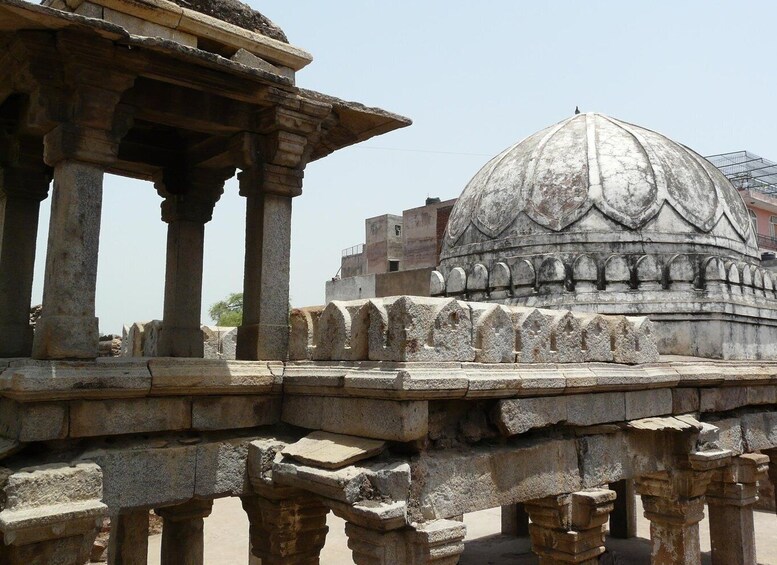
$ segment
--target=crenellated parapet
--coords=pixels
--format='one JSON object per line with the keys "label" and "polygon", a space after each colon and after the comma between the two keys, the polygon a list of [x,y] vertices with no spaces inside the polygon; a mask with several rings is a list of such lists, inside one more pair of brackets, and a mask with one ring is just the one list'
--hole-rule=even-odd
{"label": "crenellated parapet", "polygon": [[769,300],[777,299],[775,292],[777,274],[754,264],[706,255],[675,254],[667,256],[653,255],[614,254],[603,256],[581,254],[559,256],[551,255],[515,258],[488,264],[479,263],[466,267],[444,268],[431,274],[430,296],[445,296],[476,300],[494,300],[519,299],[536,295],[579,294],[602,292],[706,291],[731,296],[752,296]]}
{"label": "crenellated parapet", "polygon": [[429,298],[403,296],[381,299],[330,302],[323,310],[296,310],[292,312],[291,343],[296,344],[291,351],[291,360],[343,361],[444,362],[519,363],[548,363],[615,362],[632,364],[658,361],[658,352],[651,321],[644,317],[610,316],[527,307],[462,301],[455,298]]}

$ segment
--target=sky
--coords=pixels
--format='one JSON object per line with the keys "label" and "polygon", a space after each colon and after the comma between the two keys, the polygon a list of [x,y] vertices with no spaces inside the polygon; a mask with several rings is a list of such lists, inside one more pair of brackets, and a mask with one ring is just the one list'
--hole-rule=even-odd
{"label": "sky", "polygon": [[[411,117],[414,125],[337,152],[306,167],[303,194],[294,200],[290,290],[292,306],[323,304],[325,282],[338,272],[341,250],[364,241],[364,218],[423,205],[425,197],[457,198],[470,178],[495,154],[536,131],[572,115],[576,105],[583,111],[596,111],[658,131],[706,155],[744,149],[777,161],[777,113],[775,109],[777,36],[774,32],[777,2],[729,1],[521,1],[395,0],[391,2],[367,0],[249,0],[250,4],[283,28],[291,43],[312,53],[315,61],[297,73],[297,85]],[[160,199],[150,183],[105,177],[96,307],[102,333],[120,333],[122,325],[162,317],[166,229],[160,218]],[[245,207],[234,180],[229,182],[206,230],[202,322],[209,323],[207,307],[231,293],[242,290]],[[42,206],[33,301],[41,302],[49,203]]]}

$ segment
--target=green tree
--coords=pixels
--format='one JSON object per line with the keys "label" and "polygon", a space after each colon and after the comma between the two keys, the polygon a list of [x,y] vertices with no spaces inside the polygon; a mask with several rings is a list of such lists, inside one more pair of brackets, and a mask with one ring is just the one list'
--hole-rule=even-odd
{"label": "green tree", "polygon": [[218,326],[231,327],[241,326],[243,313],[243,293],[232,293],[224,300],[212,304],[208,312],[210,317]]}

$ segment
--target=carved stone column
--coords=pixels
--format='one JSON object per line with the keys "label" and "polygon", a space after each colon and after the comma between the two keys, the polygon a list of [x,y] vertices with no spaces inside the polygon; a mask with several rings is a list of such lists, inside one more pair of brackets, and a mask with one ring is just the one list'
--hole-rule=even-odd
{"label": "carved stone column", "polygon": [[111,517],[111,527],[108,551],[108,565],[146,565],[148,553],[149,519],[148,509],[139,509],[120,513]]}
{"label": "carved stone column", "polygon": [[557,565],[569,563],[592,565],[598,564],[600,555],[604,553],[605,529],[616,496],[616,492],[606,489],[590,489],[575,493],[550,497],[529,501],[523,504],[532,521],[529,527],[533,551],[538,555],[540,565]]}
{"label": "carved stone column", "polygon": [[348,538],[348,547],[352,550],[354,563],[358,565],[393,565],[399,563],[410,565],[456,565],[464,549],[463,541],[467,528],[460,522],[452,520],[437,520],[412,527],[406,527],[387,531],[369,528],[350,522],[346,522],[346,534]]}
{"label": "carved stone column", "polygon": [[14,471],[0,468],[0,495],[4,502],[0,517],[0,563],[7,565],[43,565],[55,563],[59,565],[81,565],[87,561],[107,508],[102,502],[102,473],[99,467],[92,463],[83,463],[73,466],[64,464]]}
{"label": "carved stone column", "polygon": [[766,450],[762,450],[763,454],[769,456],[768,472],[768,476],[769,480],[774,486],[774,490],[775,504],[777,504],[777,448]]}
{"label": "carved stone column", "polygon": [[198,500],[194,499],[186,503],[171,507],[162,508],[154,511],[163,518],[163,525],[161,551],[161,565],[203,565],[204,553],[204,539],[203,534],[204,518],[211,515],[213,500]]}
{"label": "carved stone column", "polygon": [[705,492],[715,470],[730,464],[731,452],[724,450],[710,450],[679,457],[677,462],[671,470],[642,476],[636,480],[636,491],[642,498],[645,516],[651,523],[652,554],[651,559],[652,565],[700,565],[701,561],[698,523],[704,518]]}
{"label": "carved stone column", "polygon": [[326,525],[326,516],[329,510],[318,498],[297,489],[265,487],[257,489],[256,495],[241,497],[242,503],[250,522],[250,539],[252,555],[262,560],[262,565],[318,565],[320,552],[324,545],[328,529]]}
{"label": "carved stone column", "polygon": [[712,565],[756,565],[756,554],[753,515],[753,506],[758,499],[758,482],[766,475],[769,459],[766,455],[756,454],[745,454],[733,459],[732,464],[715,472],[707,489],[706,498],[709,509],[711,551]]}
{"label": "carved stone column", "polygon": [[240,194],[246,197],[246,249],[244,279],[244,307],[243,322],[238,331],[237,358],[246,360],[271,359],[285,360],[288,352],[289,318],[289,273],[292,197],[301,193],[303,170],[267,164],[257,166],[240,174]]}
{"label": "carved stone column", "polygon": [[[43,312],[36,328],[33,344],[33,357],[41,359],[96,358],[99,337],[98,321],[95,315],[95,298],[103,177],[105,169],[116,161],[119,142],[131,125],[131,120],[120,103],[122,95],[134,84],[135,75],[122,70],[118,64],[107,73],[98,61],[111,60],[115,46],[111,41],[63,32],[56,35],[56,53],[67,53],[56,75],[62,81],[48,84],[48,76],[38,75],[30,98],[36,101],[27,119],[28,126],[44,129],[44,162],[55,169],[43,296]],[[34,55],[45,60],[52,53]],[[38,59],[30,61],[30,68],[36,68]],[[47,127],[48,121],[54,124],[53,130]]]}
{"label": "carved stone column", "polygon": [[501,533],[507,535],[519,537],[527,537],[529,534],[529,517],[522,503],[501,506]]}
{"label": "carved stone column", "polygon": [[223,192],[225,180],[231,176],[231,171],[189,170],[174,170],[166,169],[156,183],[157,190],[165,199],[162,205],[162,219],[168,224],[163,323],[159,340],[158,355],[176,357],[203,357],[204,349],[200,315],[201,307],[205,224],[211,220],[214,207]]}
{"label": "carved stone column", "polygon": [[[0,357],[29,357],[32,351],[33,331],[29,323],[29,318],[40,203],[48,195],[48,186],[51,180],[51,171],[43,165],[42,143],[34,143],[38,152],[36,166],[0,165]],[[10,153],[19,152],[21,143],[16,138],[4,144],[0,139],[0,153]]]}

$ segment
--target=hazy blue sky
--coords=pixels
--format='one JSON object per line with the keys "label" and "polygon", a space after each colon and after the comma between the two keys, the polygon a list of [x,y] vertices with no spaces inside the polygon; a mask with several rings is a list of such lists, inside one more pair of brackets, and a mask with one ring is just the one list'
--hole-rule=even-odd
{"label": "hazy blue sky", "polygon": [[[599,111],[658,131],[705,154],[746,149],[777,161],[777,120],[776,105],[777,3],[696,1],[606,2],[439,1],[297,0],[253,1],[249,2],[283,28],[292,43],[313,53],[315,60],[297,76],[298,85],[412,117],[415,125],[339,152],[307,167],[303,195],[294,201],[291,293],[294,306],[323,303],[325,281],[338,271],[341,249],[364,241],[364,218],[422,205],[426,196],[455,197],[489,157],[533,132],[571,115],[576,104],[584,111]],[[96,309],[103,332],[119,332],[123,323],[161,317],[164,275],[165,226],[159,218],[159,198],[150,184],[106,177]],[[229,184],[207,229],[203,310],[227,294],[242,289],[244,206],[234,181]],[[43,208],[34,301],[40,301],[48,203]]]}

